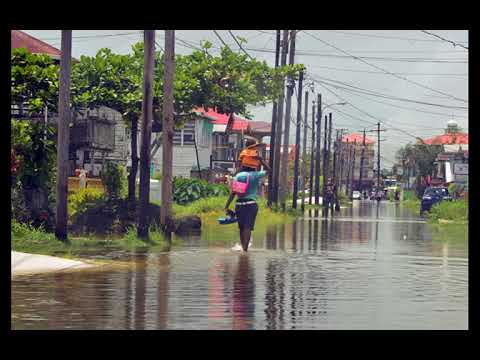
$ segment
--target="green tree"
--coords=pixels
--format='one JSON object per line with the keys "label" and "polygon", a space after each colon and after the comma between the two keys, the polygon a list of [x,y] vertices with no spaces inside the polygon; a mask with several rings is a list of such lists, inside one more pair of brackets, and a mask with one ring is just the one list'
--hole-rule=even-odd
{"label": "green tree", "polygon": [[[214,108],[221,113],[235,113],[250,117],[247,109],[249,105],[263,104],[277,97],[281,89],[281,80],[289,73],[296,74],[304,67],[300,65],[271,68],[264,62],[249,58],[243,54],[237,53],[224,47],[218,57],[208,53],[211,43],[205,42],[202,49],[187,55],[175,55],[174,107],[176,127],[181,127],[185,121],[196,116],[193,110],[197,107]],[[141,115],[143,62],[143,43],[137,43],[132,48],[132,54],[126,55],[113,54],[109,49],[102,49],[93,57],[82,56],[79,63],[74,65],[72,72],[73,94],[75,104],[90,107],[102,105],[108,106],[120,112],[131,127],[131,143],[132,165],[129,177],[129,200],[135,200],[135,180],[138,168],[137,141],[138,121]],[[161,119],[163,99],[163,54],[157,51],[155,55],[153,108],[154,108],[154,122],[161,126]]]}

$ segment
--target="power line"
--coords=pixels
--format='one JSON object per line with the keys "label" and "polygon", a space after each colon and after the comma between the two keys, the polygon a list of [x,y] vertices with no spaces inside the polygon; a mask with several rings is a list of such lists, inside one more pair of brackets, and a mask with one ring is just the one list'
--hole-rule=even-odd
{"label": "power line", "polygon": [[[410,136],[414,138],[418,138],[418,137],[406,131],[399,128],[397,128],[383,120],[376,117],[361,109],[350,102],[325,86],[321,84],[318,84],[327,90],[328,91],[332,93],[338,98],[346,102],[358,111],[366,115],[371,118],[372,118],[385,125],[388,125],[391,129],[401,131],[401,132]],[[361,119],[361,121],[368,122],[369,122],[369,121]],[[338,108],[337,111],[339,111]],[[350,116],[352,115],[347,115]]]}
{"label": "power line", "polygon": [[[416,103],[424,105],[435,106],[444,108],[455,109],[468,110],[468,107],[456,106],[446,105],[434,103],[419,101],[411,99],[382,94],[374,91],[365,89],[336,80],[328,79],[329,82],[316,79],[310,75],[311,78],[315,81],[323,83],[328,84],[337,88],[348,90],[353,92],[357,92],[368,95],[380,97],[392,100]],[[342,86],[329,83],[330,82],[339,83],[346,86]],[[328,78],[321,77],[320,78],[326,79]]]}
{"label": "power line", "polygon": [[466,100],[456,97],[452,95],[435,89],[404,77],[396,74],[380,67],[372,64],[364,60],[341,49],[336,46],[329,43],[313,35],[306,31],[305,33],[323,43],[343,53],[368,65],[389,74],[395,77],[416,85],[434,92],[444,95],[448,96],[456,100],[468,103]]}
{"label": "power line", "polygon": [[254,60],[250,54],[248,54],[237,39],[231,31],[232,30],[227,30],[231,36],[237,44],[242,51],[252,60]]}
{"label": "power line", "polygon": [[443,41],[451,43],[455,48],[455,46],[459,46],[467,50],[469,50],[469,48],[463,45],[458,42],[455,42],[451,40],[449,40],[438,35],[424,30],[419,30],[422,32],[440,39]]}
{"label": "power line", "polygon": [[[325,66],[321,66],[309,65],[310,67],[341,71],[349,72],[366,73],[379,74],[386,75],[384,74],[386,73],[382,72],[363,70],[358,70],[352,69],[338,68]],[[400,75],[417,76],[457,76],[459,77],[468,76],[468,74],[452,73],[396,73]]]}
{"label": "power line", "polygon": [[[388,103],[378,100],[371,99],[367,97],[363,96],[357,94],[356,91],[343,88],[340,88],[346,91],[347,91],[353,95],[357,96],[358,97],[363,98],[370,101],[379,103],[387,105],[392,107],[399,108],[412,111],[430,114],[436,115],[440,115],[443,117],[451,117],[452,115],[453,114],[440,113],[436,112],[432,112],[414,108],[405,107]],[[375,96],[376,95],[365,93],[366,94],[371,96]],[[329,84],[333,87],[334,85]],[[333,81],[335,80],[330,80]]]}
{"label": "power line", "polygon": [[213,31],[218,38],[222,43],[224,46],[230,49],[229,47],[217,32],[218,31],[214,30]]}
{"label": "power line", "polygon": [[[129,35],[137,34],[141,34],[142,32],[143,31],[139,31],[135,32],[122,33],[114,34],[107,34],[101,35],[103,34],[94,35],[76,36],[72,36],[72,39],[91,38],[96,38],[113,37]],[[59,37],[55,38],[48,38],[40,39],[43,41],[54,40],[58,41],[59,39]]]}
{"label": "power line", "polygon": [[[417,62],[426,63],[468,63],[468,61],[464,59],[452,59],[430,58],[402,58],[380,57],[359,56],[355,58],[377,61]],[[343,58],[351,60],[352,56],[345,56],[333,54],[312,52],[303,51],[299,50],[300,51],[296,51],[296,55],[301,56],[325,57],[329,57],[343,59]],[[245,47],[246,50],[257,52],[271,53],[275,53],[275,49],[263,49],[259,48]]]}
{"label": "power line", "polygon": [[382,35],[370,34],[356,33],[348,32],[333,30],[326,30],[326,31],[335,33],[339,33],[347,35],[358,36],[368,37],[377,38],[391,39],[400,40],[412,41],[423,42],[437,42],[440,40],[432,40],[413,38],[398,37]]}

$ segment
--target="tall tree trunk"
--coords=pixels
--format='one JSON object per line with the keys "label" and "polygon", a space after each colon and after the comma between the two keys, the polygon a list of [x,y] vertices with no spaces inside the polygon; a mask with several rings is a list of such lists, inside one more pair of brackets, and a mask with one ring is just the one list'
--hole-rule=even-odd
{"label": "tall tree trunk", "polygon": [[135,183],[137,174],[138,166],[137,140],[138,126],[138,120],[136,116],[131,118],[131,169],[128,178],[128,199],[132,206],[134,206],[136,197],[135,191],[136,185]]}

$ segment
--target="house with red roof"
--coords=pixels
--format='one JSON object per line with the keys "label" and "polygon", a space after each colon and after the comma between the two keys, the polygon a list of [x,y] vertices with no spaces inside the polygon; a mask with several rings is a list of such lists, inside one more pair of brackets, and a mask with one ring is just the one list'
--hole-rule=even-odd
{"label": "house with red roof", "polygon": [[357,133],[351,133],[342,136],[339,152],[344,154],[344,161],[340,163],[342,175],[342,186],[346,186],[346,174],[348,173],[347,162],[347,157],[355,152],[354,172],[350,175],[353,186],[351,190],[370,189],[374,184],[375,178],[373,168],[374,170],[374,147],[375,141],[369,137],[365,137],[365,143],[363,167],[362,182],[360,185],[360,179],[361,157],[363,145],[363,134]]}
{"label": "house with red roof", "polygon": [[[89,176],[99,176],[104,163],[106,160],[114,161],[123,165],[127,165],[127,160],[130,156],[130,136],[120,113],[110,108],[102,106],[95,109],[85,111],[84,114],[77,114],[70,132],[69,167],[68,171],[70,176],[75,175],[75,169],[84,169],[89,171]],[[11,49],[24,48],[33,54],[40,54],[47,55],[53,59],[55,63],[59,64],[61,51],[53,46],[20,30],[11,30]],[[29,121],[37,121],[46,122],[55,126],[58,120],[58,114],[44,112],[34,115],[28,115]],[[11,117],[25,119],[27,116],[21,104],[12,104]]]}
{"label": "house with red roof", "polygon": [[239,153],[244,147],[244,140],[250,138],[262,143],[263,137],[270,135],[271,131],[270,123],[262,121],[247,120],[235,114],[228,115],[219,113],[213,109],[196,108],[195,111],[201,118],[209,119],[211,124],[213,125],[212,130],[211,168],[222,169],[226,171],[233,171],[235,162],[237,161]]}
{"label": "house with red roof", "polygon": [[47,43],[36,38],[22,31],[18,30],[11,30],[11,49],[20,48],[26,48],[30,52],[34,54],[44,54],[49,56],[53,59],[59,61],[60,59],[61,51]]}
{"label": "house with red roof", "polygon": [[456,121],[450,120],[447,124],[444,134],[439,135],[423,140],[424,144],[441,147],[442,151],[437,157],[435,161],[436,169],[431,180],[431,185],[445,185],[453,182],[462,184],[468,186],[468,144],[469,140],[467,132],[461,131]]}

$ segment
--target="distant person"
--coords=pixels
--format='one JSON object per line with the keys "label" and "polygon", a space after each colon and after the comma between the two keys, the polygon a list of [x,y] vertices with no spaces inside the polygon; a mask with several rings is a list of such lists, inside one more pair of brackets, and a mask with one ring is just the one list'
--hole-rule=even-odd
{"label": "distant person", "polygon": [[238,243],[232,250],[242,250],[247,252],[250,243],[251,233],[254,229],[255,222],[258,211],[258,206],[256,201],[259,182],[261,178],[265,177],[270,170],[270,168],[260,156],[256,156],[256,160],[258,160],[259,164],[263,165],[266,171],[258,171],[254,168],[245,166],[241,166],[240,171],[234,177],[231,185],[232,189],[229,197],[225,206],[225,211],[228,217],[230,213],[229,207],[236,194],[237,195],[237,199],[235,207],[235,212],[238,222],[240,233],[241,248]]}

